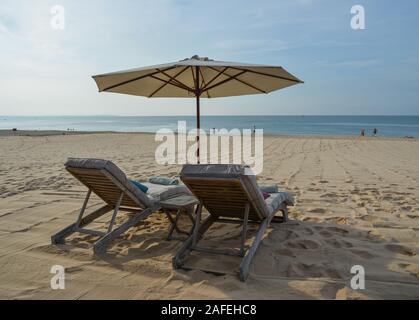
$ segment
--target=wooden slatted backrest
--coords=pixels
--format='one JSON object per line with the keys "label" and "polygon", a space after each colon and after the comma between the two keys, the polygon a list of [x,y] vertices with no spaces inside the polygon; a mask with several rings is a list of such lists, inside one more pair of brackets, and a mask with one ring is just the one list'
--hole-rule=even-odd
{"label": "wooden slatted backrest", "polygon": [[109,205],[115,206],[122,192],[125,192],[121,204],[121,206],[136,208],[142,208],[144,207],[134,194],[133,194],[104,169],[92,169],[80,168],[66,167],[67,170],[77,179]]}
{"label": "wooden slatted backrest", "polygon": [[243,184],[240,178],[221,178],[199,177],[182,176],[181,179],[192,192],[202,203],[209,213],[220,217],[243,218],[246,203],[250,203],[249,219],[259,221],[264,218],[258,213],[253,204],[251,199],[247,193]]}

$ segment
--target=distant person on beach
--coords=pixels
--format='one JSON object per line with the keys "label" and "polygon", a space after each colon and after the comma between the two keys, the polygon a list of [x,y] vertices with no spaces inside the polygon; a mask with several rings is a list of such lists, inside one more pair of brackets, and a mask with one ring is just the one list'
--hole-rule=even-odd
{"label": "distant person on beach", "polygon": [[365,136],[365,129],[361,129],[361,135],[362,137]]}
{"label": "distant person on beach", "polygon": [[253,132],[255,135],[256,131],[256,126],[254,124],[253,128]]}
{"label": "distant person on beach", "polygon": [[373,132],[373,136],[377,136],[378,131],[377,128],[374,128]]}

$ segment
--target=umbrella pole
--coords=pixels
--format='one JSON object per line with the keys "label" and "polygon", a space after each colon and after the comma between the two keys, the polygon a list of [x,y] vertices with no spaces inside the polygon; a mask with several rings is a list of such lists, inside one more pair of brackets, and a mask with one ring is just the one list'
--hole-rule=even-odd
{"label": "umbrella pole", "polygon": [[200,78],[199,80],[200,73],[199,66],[196,66],[196,82],[195,87],[196,93],[195,91],[196,99],[196,103],[197,123],[197,134],[196,138],[197,142],[197,163],[200,164],[200,93],[201,95],[200,88]]}
{"label": "umbrella pole", "polygon": [[200,97],[198,94],[196,97],[196,103],[197,121],[197,134],[196,139],[198,144],[197,147],[197,162],[199,165],[200,161]]}

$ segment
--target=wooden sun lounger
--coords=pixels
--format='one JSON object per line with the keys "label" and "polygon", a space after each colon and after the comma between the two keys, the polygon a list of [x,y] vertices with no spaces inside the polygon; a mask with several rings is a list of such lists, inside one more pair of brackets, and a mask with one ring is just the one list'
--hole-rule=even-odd
{"label": "wooden sun lounger", "polygon": [[[67,170],[84,185],[89,189],[76,222],[68,226],[51,237],[52,244],[57,244],[64,243],[65,238],[76,232],[98,236],[99,238],[94,244],[93,248],[95,254],[100,254],[105,252],[108,245],[116,238],[130,228],[146,218],[151,214],[159,209],[158,201],[151,199],[132,184],[118,167],[109,161],[97,159],[69,159],[65,165]],[[84,228],[89,224],[110,211],[114,211],[105,232]],[[84,217],[86,208],[92,192],[104,201],[105,205]],[[118,212],[125,211],[133,213],[132,217],[117,228],[113,228]]]}
{"label": "wooden sun lounger", "polygon": [[[181,175],[181,179],[185,184],[200,201],[196,211],[196,221],[193,233],[186,241],[173,259],[173,265],[174,269],[182,267],[187,256],[192,250],[215,254],[236,255],[243,257],[240,267],[239,274],[240,280],[245,281],[248,277],[250,265],[265,232],[271,222],[287,222],[287,205],[294,205],[293,197],[289,194],[284,192],[273,194],[265,202],[256,181],[256,177],[243,166],[235,165],[184,165]],[[233,223],[242,224],[240,247],[239,252],[235,252],[204,247],[198,245],[199,241],[214,222]],[[248,224],[255,223],[259,226],[252,244],[249,248],[245,246]],[[203,206],[211,214],[201,223],[201,219]],[[275,217],[275,212],[282,211],[282,217]]]}

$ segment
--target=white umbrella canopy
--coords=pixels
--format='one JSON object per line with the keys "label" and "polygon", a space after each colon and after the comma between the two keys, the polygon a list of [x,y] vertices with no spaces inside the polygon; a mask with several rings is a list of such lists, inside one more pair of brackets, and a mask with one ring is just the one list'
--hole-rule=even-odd
{"label": "white umbrella canopy", "polygon": [[192,58],[170,63],[121,71],[93,76],[100,91],[143,96],[150,98],[210,98],[267,93],[297,84],[302,83],[302,81],[288,72],[283,67],[218,61],[193,56]]}
{"label": "white umbrella canopy", "polygon": [[[152,98],[196,98],[197,126],[197,139],[199,142],[200,116],[200,98],[211,98],[269,93],[284,88],[298,84],[303,82],[280,66],[276,66],[217,61],[196,56],[176,62],[151,66],[92,76],[100,91],[141,96]],[[197,154],[199,163],[199,145]]]}

